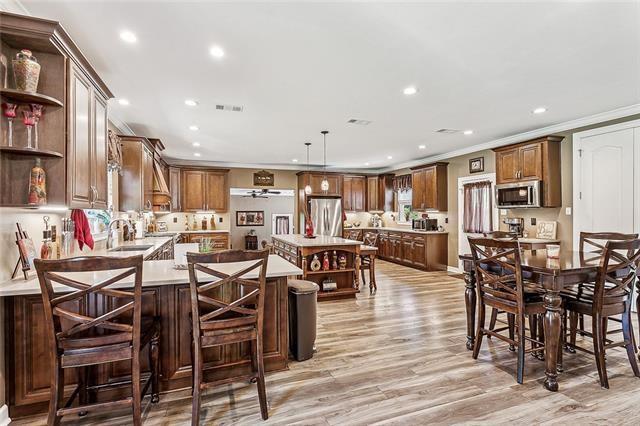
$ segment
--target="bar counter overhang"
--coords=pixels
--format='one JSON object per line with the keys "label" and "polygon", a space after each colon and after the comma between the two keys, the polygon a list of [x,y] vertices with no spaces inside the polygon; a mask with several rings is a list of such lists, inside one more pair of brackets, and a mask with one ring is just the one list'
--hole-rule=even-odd
{"label": "bar counter overhang", "polygon": [[[0,302],[4,304],[5,318],[5,336],[4,341],[7,401],[11,418],[16,418],[46,412],[49,400],[50,368],[45,321],[39,284],[36,277],[27,281],[17,280],[0,286]],[[160,392],[191,387],[191,341],[190,302],[188,271],[174,269],[174,260],[144,262],[143,273],[143,315],[154,315],[160,317],[161,323],[160,358]],[[264,359],[266,371],[275,371],[288,369],[288,314],[287,277],[300,275],[303,271],[278,256],[270,255],[268,264],[264,322]],[[247,373],[250,368],[249,347],[244,344],[231,344],[205,351],[205,374],[207,378],[220,378]],[[127,380],[130,372],[130,362],[125,362],[97,366],[93,384],[110,383]],[[114,303],[115,299],[105,296],[95,295],[82,301],[79,308],[95,316]],[[220,270],[226,273],[232,273],[241,269],[244,263],[218,265]],[[69,371],[65,378],[67,384],[66,395],[70,394],[74,388],[75,374]],[[108,278],[110,273],[95,273],[95,283]],[[145,352],[141,358],[143,371],[148,371],[148,358]],[[129,388],[123,387],[113,392],[127,393]],[[59,286],[56,291],[65,292],[64,286]],[[88,282],[89,273],[82,273]],[[102,397],[98,391],[98,401]]]}

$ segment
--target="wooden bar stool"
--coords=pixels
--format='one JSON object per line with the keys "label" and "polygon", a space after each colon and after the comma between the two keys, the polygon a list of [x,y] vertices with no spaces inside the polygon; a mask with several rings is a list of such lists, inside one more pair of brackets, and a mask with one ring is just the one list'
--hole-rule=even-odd
{"label": "wooden bar stool", "polygon": [[363,286],[366,285],[365,270],[369,270],[369,284],[370,292],[374,292],[377,291],[377,286],[375,278],[375,261],[377,253],[378,239],[379,238],[378,233],[366,232],[363,238],[363,243],[360,249],[360,257],[361,263],[360,268]]}
{"label": "wooden bar stool", "polygon": [[[187,253],[190,282],[192,329],[193,340],[192,353],[193,398],[192,405],[192,425],[199,425],[201,397],[202,391],[207,388],[239,381],[257,380],[262,419],[268,420],[268,412],[264,374],[263,351],[263,327],[266,274],[269,250],[252,251],[228,250],[223,252],[202,254],[194,253]],[[251,374],[207,382],[203,381],[203,349],[242,342],[250,342],[251,356]],[[245,262],[237,272],[229,274],[215,270],[211,264]],[[256,274],[257,269],[257,277],[252,279],[243,278],[249,273]],[[198,272],[202,272],[204,276],[198,276]]]}
{"label": "wooden bar stool", "polygon": [[[123,407],[133,407],[133,425],[141,425],[141,400],[151,385],[152,402],[158,402],[158,366],[160,323],[157,318],[142,317],[142,271],[143,257],[139,255],[125,258],[97,257],[82,257],[64,260],[34,260],[41,288],[47,331],[49,338],[49,354],[52,361],[49,411],[47,424],[58,425],[64,415],[83,414],[89,411],[109,411]],[[97,389],[88,384],[89,366],[131,360],[131,396],[123,399],[97,403],[94,392],[88,404],[88,393]],[[101,271],[119,272],[98,283],[89,284],[59,273],[97,272]],[[64,402],[64,371],[70,368],[77,368],[79,383],[67,402]],[[149,358],[151,373],[142,387],[141,382],[140,352],[149,345]],[[134,290],[114,289],[113,285],[134,274]],[[54,294],[53,282],[78,290],[59,294]],[[90,312],[88,300],[99,296],[104,297],[94,305],[100,306],[100,312]],[[79,406],[71,407],[77,396],[79,400]],[[102,389],[108,385],[99,385]]]}

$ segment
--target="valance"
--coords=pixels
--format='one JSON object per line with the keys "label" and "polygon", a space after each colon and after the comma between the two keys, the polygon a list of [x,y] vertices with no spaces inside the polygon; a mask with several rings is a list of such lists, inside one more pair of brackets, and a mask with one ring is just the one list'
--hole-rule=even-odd
{"label": "valance", "polygon": [[412,187],[412,177],[409,173],[405,175],[401,175],[393,177],[393,188],[395,192],[402,192],[410,190]]}
{"label": "valance", "polygon": [[120,172],[122,164],[122,151],[120,138],[111,130],[108,130],[108,170],[111,171],[115,170]]}

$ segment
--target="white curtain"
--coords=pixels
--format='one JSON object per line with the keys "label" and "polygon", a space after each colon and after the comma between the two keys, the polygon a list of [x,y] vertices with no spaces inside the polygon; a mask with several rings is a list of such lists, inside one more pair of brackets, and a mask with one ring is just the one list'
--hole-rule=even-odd
{"label": "white curtain", "polygon": [[479,182],[469,183],[464,185],[464,219],[463,228],[465,233],[487,233],[492,232],[493,228],[492,219],[492,194],[490,181],[483,181]]}
{"label": "white curtain", "polygon": [[289,232],[289,217],[285,216],[280,216],[276,217],[276,225],[275,234],[279,235],[280,234],[288,234]]}

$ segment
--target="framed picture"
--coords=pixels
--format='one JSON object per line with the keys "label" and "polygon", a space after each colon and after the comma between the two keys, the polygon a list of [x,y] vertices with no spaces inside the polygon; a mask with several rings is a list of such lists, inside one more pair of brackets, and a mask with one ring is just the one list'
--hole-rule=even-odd
{"label": "framed picture", "polygon": [[484,170],[484,157],[477,157],[479,158],[470,159],[469,162],[469,171],[470,173],[474,173],[483,172]]}
{"label": "framed picture", "polygon": [[253,180],[254,186],[274,186],[274,174],[266,170],[261,170],[254,173],[253,176]]}
{"label": "framed picture", "polygon": [[264,211],[236,211],[236,226],[264,226]]}
{"label": "framed picture", "polygon": [[557,235],[557,221],[545,221],[539,220],[537,223],[537,227],[536,238],[545,239],[550,239],[555,240]]}

